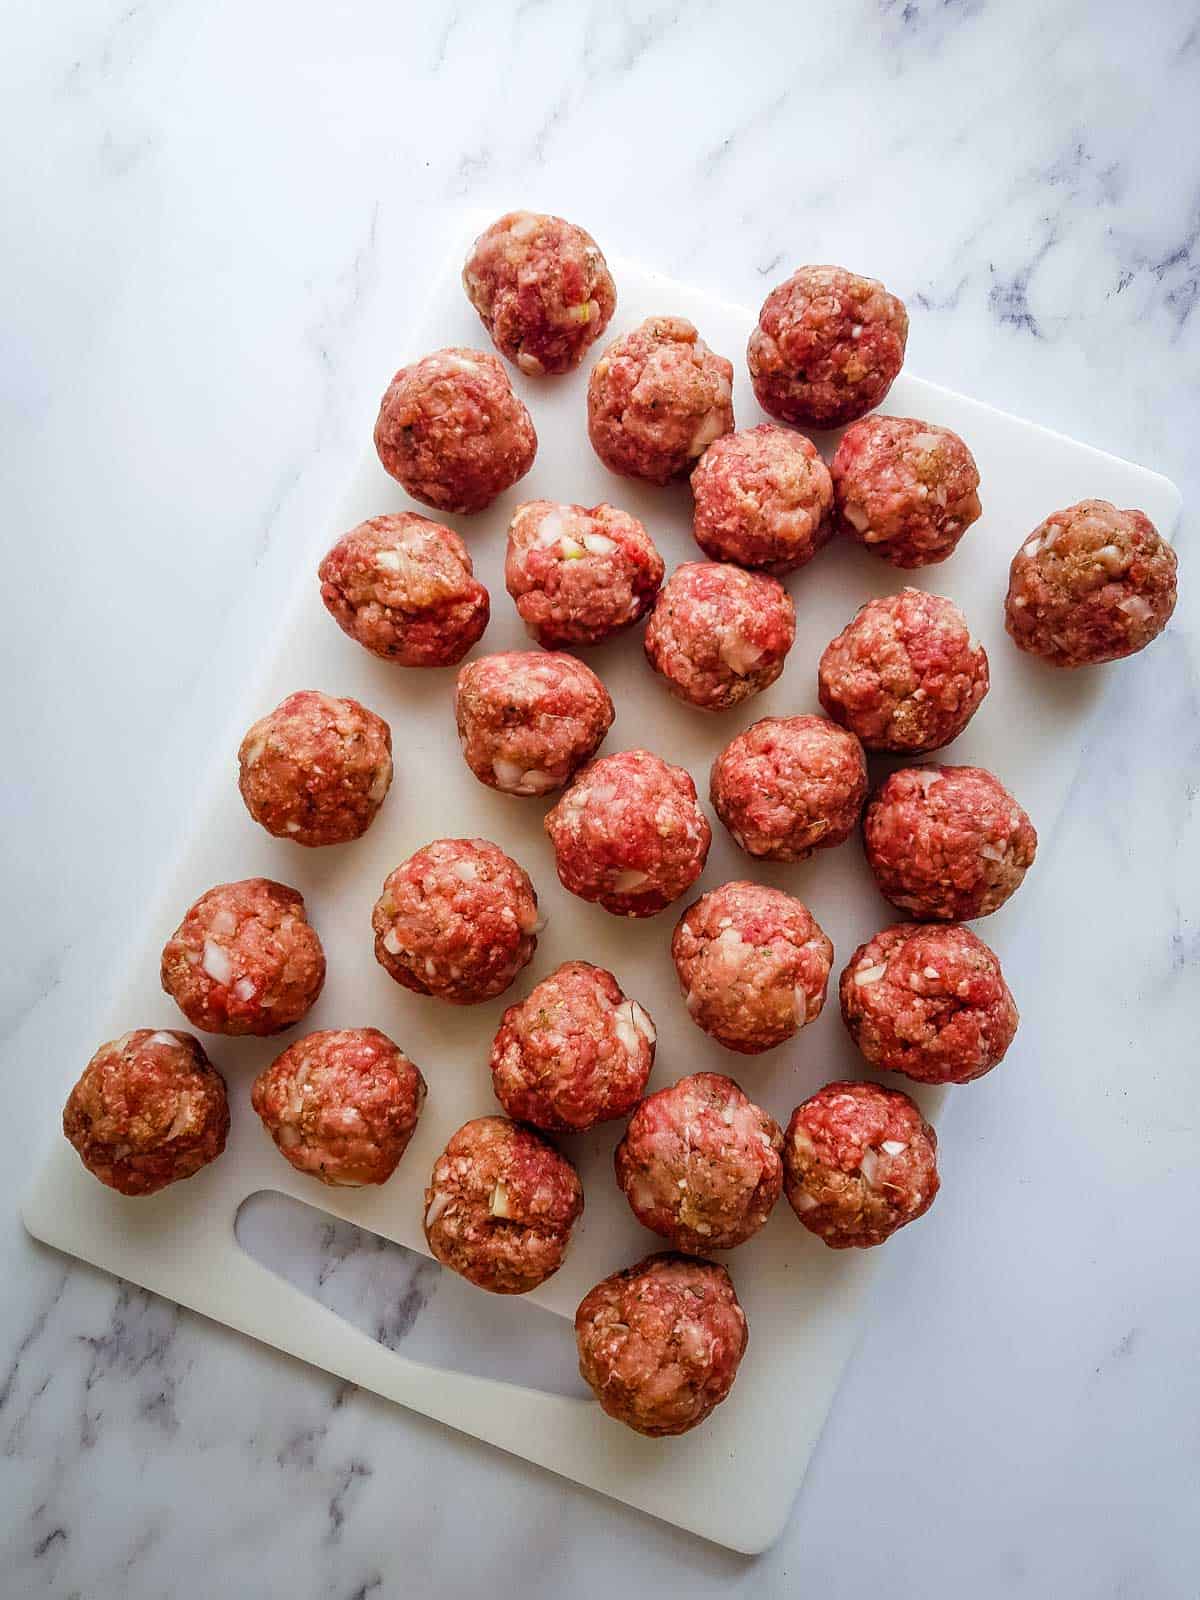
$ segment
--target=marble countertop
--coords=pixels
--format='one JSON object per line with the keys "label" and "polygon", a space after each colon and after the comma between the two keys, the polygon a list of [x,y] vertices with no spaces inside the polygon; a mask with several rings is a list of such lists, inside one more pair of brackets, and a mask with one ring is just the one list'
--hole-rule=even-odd
{"label": "marble countertop", "polygon": [[[578,217],[609,247],[751,305],[799,260],[839,260],[879,275],[910,304],[910,369],[1165,472],[1197,503],[1196,409],[1200,391],[1200,16],[1172,0],[852,0],[796,5],[482,3],[221,5],[192,0],[21,0],[6,12],[0,120],[4,133],[0,464],[5,491],[5,887],[0,1034],[15,1135],[0,1172],[0,1568],[5,1596],[411,1595],[792,1594],[1194,1596],[1199,1478],[1196,1165],[1200,694],[1189,510],[1180,531],[1184,596],[1169,634],[1111,678],[1064,817],[1026,888],[1025,939],[1005,960],[1035,1050],[955,1099],[944,1125],[945,1203],[891,1246],[871,1319],[782,1542],[756,1561],[712,1548],[354,1390],[27,1241],[16,1204],[78,1064],[79,1043],[192,803],[192,784],[223,728],[226,690],[253,664],[256,603],[289,568],[289,533],[334,499],[359,455],[391,357],[461,207],[528,204]],[[386,1340],[442,1350],[457,1302],[435,1267],[366,1246],[348,1230],[312,1228],[293,1272]],[[256,1218],[256,1250],[299,1253],[288,1218]],[[487,1319],[455,1347],[464,1366],[486,1361]],[[518,1378],[541,1361],[535,1326]]]}

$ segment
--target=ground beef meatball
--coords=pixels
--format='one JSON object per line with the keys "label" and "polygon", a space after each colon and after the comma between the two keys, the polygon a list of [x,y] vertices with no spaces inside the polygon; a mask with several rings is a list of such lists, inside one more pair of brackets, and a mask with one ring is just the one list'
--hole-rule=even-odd
{"label": "ground beef meatball", "polygon": [[526,999],[506,1010],[491,1050],[491,1073],[496,1096],[509,1116],[548,1132],[582,1132],[598,1123],[627,1115],[642,1095],[654,1061],[656,1033],[650,1017],[637,1002],[626,997],[612,973],[585,961],[565,962],[533,989]]}
{"label": "ground beef meatball", "polygon": [[463,271],[464,289],[498,349],[528,375],[559,374],[573,370],[609,323],[616,303],[615,285],[599,246],[585,230],[556,216],[520,211],[505,214],[476,240]]}
{"label": "ground beef meatball", "polygon": [[663,560],[639,519],[604,503],[591,508],[541,500],[518,506],[509,528],[505,568],[505,584],[530,635],[546,648],[596,644],[639,621],[653,604],[665,571]]}
{"label": "ground beef meatball", "polygon": [[87,1169],[104,1184],[127,1196],[148,1196],[175,1182],[193,1176],[223,1152],[230,1124],[225,1084],[196,1039],[186,1032],[138,1029],[99,1047],[70,1093],[63,1112],[63,1131]]}
{"label": "ground beef meatball", "polygon": [[833,954],[832,944],[801,901],[777,889],[746,881],[733,881],[709,892],[691,905],[678,922],[670,947],[687,1010],[699,1027],[728,1048],[744,1054],[760,1053],[787,1040],[821,1013]]}
{"label": "ground beef meatball", "polygon": [[433,1257],[483,1289],[502,1294],[520,1294],[536,1288],[561,1266],[573,1227],[583,1210],[584,1195],[574,1166],[539,1135],[502,1116],[488,1116],[469,1121],[455,1133],[435,1165],[425,1196],[424,1232]]}
{"label": "ground beef meatball", "polygon": [[732,363],[710,351],[689,320],[673,317],[653,317],[609,345],[591,372],[588,388],[588,433],[596,453],[611,471],[662,485],[687,472],[715,439],[733,430]]}
{"label": "ground beef meatball", "polygon": [[686,891],[703,871],[711,841],[711,828],[699,805],[695,785],[688,772],[643,749],[598,758],[586,767],[545,818],[545,827],[554,848],[559,879],[570,892],[602,906],[614,915],[645,917],[656,914]]}
{"label": "ground beef meatball", "polygon": [[427,1094],[423,1075],[396,1044],[376,1028],[317,1031],[295,1042],[256,1078],[252,1090],[252,1104],[281,1153],[297,1170],[332,1186],[354,1187],[381,1184],[391,1176],[412,1138]]}
{"label": "ground beef meatball", "polygon": [[515,796],[538,796],[562,788],[599,747],[614,719],[613,702],[601,681],[584,663],[565,653],[512,652],[481,657],[461,668],[456,685],[455,710],[460,743],[468,766],[481,783]]}
{"label": "ground beef meatball", "polygon": [[735,1081],[720,1074],[706,1072],[690,1075],[646,1098],[634,1113],[614,1155],[616,1178],[639,1222],[683,1251],[728,1250],[746,1241],[763,1226],[780,1195],[782,1184],[782,1131],[771,1116],[748,1099]]}
{"label": "ground beef meatball", "polygon": [[882,1243],[901,1227],[925,1214],[939,1189],[935,1133],[909,1095],[868,1082],[845,1081],[828,1084],[794,1110],[785,1134],[783,1152],[785,1192],[800,1222],[832,1248],[871,1247]]}
{"label": "ground beef meatball", "polygon": [[905,924],[889,927],[858,948],[840,977],[840,999],[844,1022],[866,1060],[875,1067],[899,1072],[917,1081],[936,1084],[968,1082],[989,1072],[1004,1056],[1016,1032],[1019,1015],[995,953],[965,926]]}
{"label": "ground beef meatball", "polygon": [[829,429],[853,421],[882,403],[903,363],[909,321],[903,303],[878,282],[833,266],[803,266],[768,295],[748,344],[747,358],[756,398],[770,415],[785,421]]}
{"label": "ground beef meatball", "polygon": [[968,527],[980,517],[979,474],[972,454],[961,438],[949,429],[915,419],[879,415],[863,418],[845,431],[830,465],[840,530],[898,568],[911,569],[942,562],[951,554]]}
{"label": "ground beef meatball", "polygon": [[271,834],[311,848],[342,843],[359,838],[369,827],[388,792],[393,773],[389,724],[355,700],[334,698],[312,690],[292,694],[248,730],[238,750],[240,791],[251,816]]}
{"label": "ground beef meatball", "polygon": [[1137,510],[1120,510],[1103,500],[1086,500],[1050,516],[1031,535],[1012,560],[1006,606],[1006,628],[1018,647],[1057,666],[1070,668],[1116,660],[1138,652],[1157,637],[1173,614],[1177,593],[1177,556],[1144,514]]}
{"label": "ground beef meatball", "polygon": [[784,575],[805,566],[832,535],[833,488],[830,473],[815,446],[802,434],[767,423],[717,439],[709,446],[690,477],[694,499],[693,530],[698,545],[711,558]]}
{"label": "ground beef meatball", "polygon": [[703,1422],[729,1393],[748,1342],[747,1322],[726,1269],[714,1263],[673,1252],[658,1253],[601,1281],[584,1298],[576,1311],[575,1326],[581,1373],[606,1413],[639,1433],[655,1437],[683,1434]]}
{"label": "ground beef meatball", "polygon": [[792,718],[763,718],[739,735],[716,757],[710,774],[710,799],[738,846],[756,858],[792,863],[806,859],[816,850],[836,846],[848,838],[858,823],[867,789],[867,762],[858,738],[823,716],[801,715]]}
{"label": "ground beef meatball", "polygon": [[795,611],[791,599],[776,578],[723,563],[702,562],[681,564],[661,590],[647,626],[643,645],[650,665],[665,678],[674,697],[704,710],[728,710],[777,681],[795,637]]}
{"label": "ground beef meatball", "polygon": [[458,1004],[473,1004],[501,994],[530,960],[536,947],[539,924],[536,893],[526,872],[492,842],[478,839],[439,839],[422,848],[389,875],[372,913],[376,959],[398,983],[413,991]]}
{"label": "ground beef meatball", "polygon": [[454,346],[431,354],[396,373],[382,400],[374,437],[381,464],[414,498],[443,512],[467,514],[481,511],[529,471],[537,449],[536,433],[527,409],[513,391],[505,369],[496,355]]}
{"label": "ground beef meatball", "polygon": [[964,616],[950,600],[907,587],[897,594],[869,601],[826,648],[818,665],[819,701],[831,717],[857,735],[867,750],[906,753],[928,752],[949,743],[965,729],[989,689],[987,652],[972,639]]}
{"label": "ground beef meatball", "polygon": [[992,774],[980,768],[930,764],[893,772],[873,797],[864,816],[864,842],[868,862],[884,897],[919,920],[962,921],[986,915],[1000,908],[1019,886],[1036,853],[1037,833],[1024,810]]}
{"label": "ground beef meatball", "polygon": [[161,983],[192,1025],[204,1031],[230,1035],[270,1036],[292,1026],[311,1008],[322,990],[327,966],[320,940],[306,917],[303,897],[294,889],[268,879],[256,878],[213,887],[195,902],[165,946],[161,957]]}
{"label": "ground beef meatball", "polygon": [[322,601],[344,632],[375,655],[407,667],[441,667],[456,665],[485,632],[491,610],[488,592],[473,575],[472,559],[456,532],[413,512],[370,518],[347,533],[326,555],[319,568]]}

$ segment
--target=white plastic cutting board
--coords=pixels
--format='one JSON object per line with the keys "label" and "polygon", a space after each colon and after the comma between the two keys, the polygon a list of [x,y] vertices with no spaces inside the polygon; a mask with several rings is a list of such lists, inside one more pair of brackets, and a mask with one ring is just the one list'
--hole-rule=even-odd
{"label": "white plastic cutting board", "polygon": [[[339,517],[298,545],[293,596],[283,598],[270,662],[232,717],[210,786],[124,984],[92,1032],[95,1043],[137,1027],[179,1027],[183,1021],[158,986],[158,953],[188,905],[213,883],[262,874],[300,888],[330,958],[327,988],[302,1029],[374,1025],[392,1035],[422,1067],[431,1091],[419,1129],[396,1175],[380,1190],[330,1190],[296,1175],[265,1136],[248,1102],[251,1078],[282,1046],[275,1041],[204,1039],[229,1085],[234,1122],[226,1155],[196,1178],[150,1199],[126,1200],[93,1181],[64,1140],[56,1142],[25,1203],[24,1222],[35,1236],[367,1388],[717,1542],[748,1553],[766,1548],[781,1531],[861,1324],[877,1253],[831,1252],[803,1230],[782,1201],[764,1231],[726,1258],[750,1322],[750,1346],[731,1397],[704,1426],[679,1440],[647,1441],[606,1419],[594,1403],[420,1365],[377,1343],[246,1255],[234,1239],[234,1217],[246,1196],[274,1188],[421,1251],[422,1185],[447,1138],[465,1119],[495,1110],[486,1058],[501,1012],[562,960],[582,957],[610,967],[659,1026],[654,1088],[700,1068],[730,1072],[780,1120],[824,1081],[863,1072],[838,1018],[835,977],[855,946],[894,918],[872,886],[856,841],[797,867],[755,868],[719,827],[699,892],[733,877],[755,876],[803,896],[836,945],[831,1004],[798,1040],[757,1059],[733,1056],[698,1032],[681,1004],[668,951],[674,913],[639,923],[618,920],[562,891],[541,826],[545,803],[500,796],[478,785],[461,761],[452,718],[453,671],[412,672],[372,659],[339,631],[321,606],[314,570],[326,547],[356,521],[410,504],[370,449],[373,415],[362,416],[364,456]],[[708,767],[721,745],[759,716],[816,710],[815,667],[821,650],[864,600],[912,582],[954,597],[991,654],[992,692],[947,759],[987,765],[1015,791],[1048,843],[1082,747],[1086,719],[1115,667],[1064,675],[1019,654],[1004,636],[1002,606],[1008,561],[1021,539],[1047,512],[1089,495],[1144,509],[1166,535],[1178,520],[1179,494],[1164,478],[907,375],[896,383],[885,409],[950,425],[967,439],[981,468],[984,515],[947,564],[906,579],[863,550],[838,541],[789,582],[798,610],[797,640],[781,681],[744,707],[715,717],[676,704],[645,664],[638,634],[586,654],[612,691],[618,713],[605,750],[644,745],[689,768],[706,797]],[[373,960],[370,911],[386,873],[431,837],[480,834],[497,841],[530,871],[549,919],[533,963],[500,1001],[458,1009],[402,991]],[[250,821],[237,794],[235,752],[242,731],[257,716],[299,687],[358,697],[391,722],[396,765],[395,787],[367,837],[349,846],[312,852],[272,839]],[[506,522],[514,504],[536,496],[592,504],[607,498],[643,518],[671,567],[694,557],[687,486],[659,490],[610,476],[593,455],[584,430],[587,362],[574,376],[537,382],[512,374],[534,417],[541,446],[531,474],[481,517],[455,520],[492,595],[493,618],[481,651],[527,646],[501,579]],[[579,1163],[588,1203],[564,1268],[532,1298],[567,1317],[598,1278],[662,1245],[634,1221],[610,1174],[619,1124],[563,1143]],[[762,421],[745,375],[744,348],[755,314],[617,260],[619,303],[609,339],[653,313],[685,314],[735,366],[738,424]],[[424,318],[403,349],[379,351],[379,391],[402,361],[447,344],[488,345],[458,283],[458,260],[442,271]],[[1021,895],[980,929],[1003,956],[1021,911]],[[83,1060],[61,1063],[63,1095]]]}

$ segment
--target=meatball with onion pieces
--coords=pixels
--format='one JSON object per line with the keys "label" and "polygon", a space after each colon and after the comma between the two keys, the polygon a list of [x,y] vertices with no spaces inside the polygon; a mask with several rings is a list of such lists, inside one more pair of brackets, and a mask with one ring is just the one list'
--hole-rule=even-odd
{"label": "meatball with onion pieces", "polygon": [[690,1075],[646,1098],[635,1111],[614,1156],[617,1181],[639,1221],[681,1251],[726,1250],[745,1242],[764,1225],[782,1190],[782,1132],[773,1117],[749,1100],[735,1081],[715,1072]]}
{"label": "meatball with onion pieces", "polygon": [[390,729],[385,721],[356,700],[335,698],[313,690],[293,693],[248,730],[239,748],[239,788],[251,817],[273,835],[307,847],[320,847],[353,841],[366,832],[387,795],[393,776]]}
{"label": "meatball with onion pieces", "polygon": [[561,1267],[573,1228],[584,1208],[583,1190],[574,1166],[540,1135],[502,1116],[487,1116],[468,1122],[454,1134],[434,1167],[425,1195],[424,1232],[433,1257],[482,1289],[501,1294],[523,1294],[537,1287]]}
{"label": "meatball with onion pieces", "polygon": [[68,1096],[63,1114],[63,1131],[89,1172],[107,1186],[129,1197],[148,1196],[197,1173],[223,1152],[231,1122],[225,1084],[196,1039],[186,1032],[137,1029],[99,1047]]}
{"label": "meatball with onion pieces", "polygon": [[574,1317],[580,1373],[607,1414],[642,1435],[661,1437],[683,1434],[702,1423],[730,1392],[748,1342],[747,1322],[726,1269],[714,1263],[674,1252],[662,1252],[615,1273],[595,1286],[582,1300]]}
{"label": "meatball with onion pieces", "polygon": [[561,788],[594,755],[615,717],[612,700],[599,678],[583,663],[566,653],[510,652],[478,658],[461,669],[456,683],[455,710],[459,738],[465,761],[479,782],[513,796],[540,796]]}
{"label": "meatball with onion pieces", "polygon": [[818,672],[819,699],[827,714],[856,735],[867,750],[901,753],[928,752],[948,744],[964,730],[989,689],[988,659],[983,647],[974,640],[960,610],[949,599],[907,587],[901,593],[867,602],[821,656]]}
{"label": "meatball with onion pieces", "polygon": [[527,873],[495,844],[483,839],[447,838],[426,845],[388,875],[372,915],[376,958],[394,980],[412,991],[462,1005],[479,1003],[501,994],[533,957],[540,927],[536,894]]}
{"label": "meatball with onion pieces", "polygon": [[713,807],[739,847],[755,858],[781,862],[805,861],[816,850],[840,845],[856,829],[866,795],[868,779],[865,755],[857,737],[825,717],[804,714],[791,718],[763,718],[734,738],[717,757],[711,770],[710,795]]}
{"label": "meatball with onion pieces", "polygon": [[939,563],[951,555],[965,532],[980,517],[979,472],[965,441],[949,429],[915,419],[880,415],[863,418],[844,432],[830,466],[840,531],[897,568],[910,569]]}
{"label": "meatball with onion pieces", "polygon": [[612,472],[662,485],[687,473],[715,439],[734,430],[731,362],[711,352],[689,320],[675,317],[653,317],[610,344],[592,370],[588,386],[588,433],[598,457]]}
{"label": "meatball with onion pieces", "polygon": [[1036,854],[1037,834],[1027,814],[993,774],[976,767],[930,764],[896,771],[882,785],[867,807],[863,827],[866,856],[881,893],[894,905],[922,921],[960,921],[985,916],[999,909],[1020,885]]}
{"label": "meatball with onion pieces", "polygon": [[655,915],[685,892],[702,873],[711,843],[711,828],[699,805],[695,785],[688,772],[645,750],[632,750],[596,759],[583,770],[545,818],[545,827],[554,848],[559,879],[568,891],[614,914],[639,918]]}
{"label": "meatball with onion pieces", "polygon": [[795,611],[791,599],[776,578],[721,562],[687,563],[677,568],[660,592],[645,632],[644,647],[648,662],[665,680],[674,697],[703,710],[727,710],[769,687],[779,678],[795,636]]}
{"label": "meatball with onion pieces", "polygon": [[1023,544],[1011,563],[1005,615],[1007,630],[1019,648],[1059,667],[1072,668],[1118,660],[1142,650],[1163,631],[1174,610],[1177,594],[1177,559],[1174,551],[1141,510],[1120,510],[1104,500],[1087,500],[1050,515]]}
{"label": "meatball with onion pieces", "polygon": [[317,1031],[295,1042],[258,1076],[252,1088],[252,1104],[279,1150],[294,1168],[330,1186],[357,1187],[382,1184],[391,1176],[412,1139],[426,1096],[426,1084],[420,1071],[394,1042],[376,1028]]}
{"label": "meatball with onion pieces", "polygon": [[326,964],[321,942],[306,916],[303,897],[294,889],[263,877],[215,886],[197,899],[163,949],[160,974],[163,989],[173,998],[192,1025],[204,1031],[230,1035],[270,1036],[298,1022],[316,1001],[324,984]]}
{"label": "meatball with onion pieces", "polygon": [[445,513],[471,514],[482,510],[531,470],[538,442],[529,412],[514,391],[501,361],[494,354],[453,346],[434,353],[396,372],[382,400],[373,437],[383,468],[416,500]]}
{"label": "meatball with onion pieces", "polygon": [[463,284],[469,300],[479,314],[497,349],[528,375],[561,374],[576,368],[593,342],[603,334],[615,309],[616,288],[604,257],[594,239],[584,229],[555,216],[517,210],[501,217],[477,238],[463,269]]}
{"label": "meatball with onion pieces", "polygon": [[895,1231],[925,1214],[939,1189],[936,1134],[907,1094],[864,1081],[831,1082],[795,1109],[783,1137],[784,1191],[799,1221],[831,1248],[869,1248],[885,1242]]}
{"label": "meatball with onion pieces", "polygon": [[834,491],[830,472],[813,443],[801,433],[767,423],[714,440],[692,472],[693,532],[697,543],[708,557],[783,576],[806,565],[831,538]]}

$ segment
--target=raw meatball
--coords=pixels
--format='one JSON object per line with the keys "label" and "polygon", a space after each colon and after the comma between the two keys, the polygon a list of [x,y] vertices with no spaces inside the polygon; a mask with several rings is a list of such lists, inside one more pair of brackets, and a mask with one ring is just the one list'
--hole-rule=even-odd
{"label": "raw meatball", "polygon": [[794,1110],[783,1139],[784,1182],[787,1197],[800,1222],[832,1248],[871,1247],[882,1243],[901,1227],[925,1214],[937,1193],[936,1134],[909,1095],[868,1082],[841,1081],[828,1084]]}
{"label": "raw meatball", "polygon": [[572,1164],[536,1133],[504,1117],[488,1116],[468,1122],[455,1133],[437,1162],[425,1193],[424,1232],[433,1257],[484,1290],[505,1294],[527,1293],[551,1276],[561,1266],[573,1227],[584,1208],[582,1185]]}
{"label": "raw meatball", "polygon": [[840,999],[844,1022],[868,1063],[928,1084],[965,1083],[990,1071],[1003,1058],[1016,1032],[1019,1015],[996,955],[966,927],[910,924],[891,926],[857,949],[840,978]]}
{"label": "raw meatball", "polygon": [[536,454],[537,438],[529,413],[512,389],[505,368],[496,356],[470,348],[452,347],[434,353],[397,372],[383,398],[375,430],[375,443],[383,468],[416,499],[443,512],[466,514],[481,511],[528,472]]}
{"label": "raw meatball", "polygon": [[833,486],[829,471],[813,443],[804,435],[767,423],[717,439],[708,448],[690,477],[694,499],[693,530],[697,543],[708,556],[781,576],[805,566],[832,535]]}
{"label": "raw meatball", "polygon": [[963,732],[989,688],[988,660],[983,647],[972,639],[964,616],[950,600],[907,587],[898,594],[869,601],[826,648],[818,665],[819,698],[829,715],[856,734],[867,750],[909,753],[931,751],[947,744]]}
{"label": "raw meatball", "polygon": [[577,658],[563,653],[511,652],[481,657],[461,668],[456,685],[455,711],[460,742],[467,765],[483,784],[517,796],[543,795],[564,786],[579,767],[592,757],[614,721],[613,702],[599,678]]}
{"label": "raw meatball", "polygon": [[699,1027],[730,1049],[746,1054],[758,1053],[784,1042],[816,1017],[823,1007],[834,947],[801,901],[779,890],[747,881],[734,881],[707,893],[688,908],[676,927],[670,949],[688,1011]]}
{"label": "raw meatball", "polygon": [[577,366],[592,343],[605,331],[615,307],[616,290],[600,248],[585,230],[558,217],[518,210],[502,217],[477,238],[463,270],[463,287],[498,349],[524,372],[533,376],[565,373]]}
{"label": "raw meatball", "polygon": [[727,1271],[715,1263],[672,1252],[658,1253],[601,1281],[584,1298],[576,1311],[575,1326],[581,1373],[606,1413],[639,1433],[655,1437],[683,1434],[703,1422],[729,1393],[748,1342],[748,1326]]}
{"label": "raw meatball", "polygon": [[689,471],[713,440],[733,430],[732,363],[710,351],[689,320],[672,317],[653,317],[611,344],[593,368],[588,385],[588,433],[596,453],[611,471],[662,485]]}
{"label": "raw meatball", "polygon": [[711,841],[711,829],[697,801],[696,787],[688,772],[645,750],[633,750],[597,759],[585,768],[547,816],[544,824],[555,851],[557,871],[564,888],[586,900],[596,902],[615,915],[642,917],[654,915],[687,890],[703,871]]}
{"label": "raw meatball", "polygon": [[755,858],[786,862],[804,861],[816,850],[840,845],[857,826],[867,789],[866,759],[857,737],[825,718],[814,714],[761,720],[734,738],[713,763],[710,782],[711,803],[739,846]]}
{"label": "raw meatball", "polygon": [[1005,626],[1018,647],[1060,667],[1076,667],[1116,660],[1138,652],[1159,635],[1174,612],[1177,592],[1177,557],[1142,511],[1120,510],[1103,500],[1086,500],[1050,516],[1022,546],[1011,563]]}
{"label": "raw meatball", "polygon": [[534,954],[539,926],[536,894],[527,873],[494,843],[479,839],[438,839],[418,851],[389,875],[372,913],[376,958],[394,979],[408,989],[459,1004],[472,1004],[495,997],[508,987]]}
{"label": "raw meatball", "polygon": [[1025,811],[994,776],[981,768],[929,765],[895,771],[872,798],[864,818],[864,842],[868,862],[884,897],[920,920],[962,921],[986,915],[1001,907],[1019,886],[1036,853],[1037,835]]}
{"label": "raw meatball", "polygon": [[230,1124],[225,1084],[196,1039],[186,1032],[138,1029],[99,1047],[70,1093],[63,1112],[63,1131],[87,1169],[104,1184],[127,1196],[146,1196],[197,1173],[223,1152]]}
{"label": "raw meatball", "polygon": [[616,1179],[640,1222],[682,1251],[725,1250],[743,1243],[763,1226],[780,1195],[782,1184],[782,1131],[771,1116],[749,1100],[732,1078],[706,1072],[689,1076],[645,1099],[634,1113],[615,1153]]}
{"label": "raw meatball", "polygon": [[722,563],[687,563],[677,568],[659,594],[645,634],[644,647],[649,664],[665,678],[673,695],[682,701],[706,710],[729,709],[776,682],[795,638],[795,611],[790,597],[775,578]]}
{"label": "raw meatball", "polygon": [[488,592],[474,576],[471,557],[457,533],[418,514],[407,512],[369,519],[351,530],[327,553],[319,569],[322,600],[343,631],[375,655],[407,667],[443,667],[457,664],[484,633],[491,613]]}
{"label": "raw meatball", "polygon": [[910,418],[871,415],[852,425],[843,435],[830,465],[840,530],[898,568],[910,569],[941,562],[952,553],[967,528],[980,517],[979,474],[972,454],[961,438],[949,429]]}
{"label": "raw meatball", "polygon": [[534,988],[526,999],[506,1010],[492,1047],[491,1070],[495,1094],[509,1116],[549,1132],[582,1132],[600,1122],[626,1116],[643,1093],[654,1061],[656,1034],[652,1020],[637,1002],[627,998],[612,973],[584,961],[565,962]]}
{"label": "raw meatball", "polygon": [[903,363],[909,322],[904,305],[878,282],[833,266],[803,266],[767,297],[748,345],[747,358],[756,398],[768,413],[784,421],[829,429],[855,420],[882,403]]}
{"label": "raw meatball", "polygon": [[317,1000],[325,980],[326,964],[321,942],[306,917],[303,897],[294,889],[263,877],[215,886],[195,902],[165,946],[161,958],[161,986],[174,999],[193,1027],[228,1035],[273,1035],[297,1023]]}
{"label": "raw meatball", "polygon": [[639,519],[604,503],[591,508],[540,500],[518,506],[509,528],[505,570],[505,584],[530,635],[546,648],[596,644],[639,621],[653,604],[664,575],[664,562]]}
{"label": "raw meatball", "polygon": [[240,792],[251,816],[271,834],[311,848],[341,843],[359,838],[369,827],[388,792],[393,773],[389,724],[354,699],[337,699],[312,690],[292,694],[248,730],[238,751]]}

